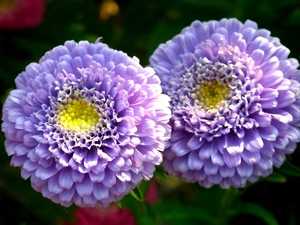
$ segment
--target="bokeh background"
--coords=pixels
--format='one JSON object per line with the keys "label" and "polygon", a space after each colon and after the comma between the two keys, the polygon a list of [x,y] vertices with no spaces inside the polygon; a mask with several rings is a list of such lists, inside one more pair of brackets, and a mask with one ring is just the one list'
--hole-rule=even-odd
{"label": "bokeh background", "polygon": [[[248,19],[255,21],[259,27],[270,30],[272,35],[279,38],[283,44],[291,50],[290,57],[300,60],[300,49],[298,32],[300,28],[300,0],[164,0],[45,0],[41,21],[29,27],[14,27],[13,23],[8,27],[2,24],[6,5],[21,2],[17,0],[0,0],[0,90],[1,108],[9,91],[15,88],[14,79],[31,62],[36,62],[49,50],[58,45],[62,44],[67,40],[87,40],[94,43],[101,36],[101,41],[107,44],[112,48],[126,52],[130,56],[137,56],[144,66],[148,65],[150,56],[160,43],[166,42],[195,20],[207,21],[234,17],[244,22]],[[288,159],[281,169],[276,169],[272,175],[242,189],[234,189],[224,190],[218,187],[207,189],[201,187],[197,184],[188,184],[166,176],[159,166],[152,181],[156,186],[155,202],[150,204],[140,199],[147,191],[149,184],[142,184],[142,193],[137,192],[137,196],[126,196],[119,205],[132,211],[137,224],[144,225],[158,224],[165,225],[189,224],[240,225],[266,224],[273,225],[293,225],[300,224],[300,198],[299,194],[300,186],[300,153],[298,148]],[[33,225],[40,224],[47,225],[62,224],[66,221],[75,221],[74,212],[79,209],[75,207],[66,208],[53,203],[32,189],[28,180],[23,180],[20,175],[20,169],[11,167],[10,160],[4,149],[4,137],[2,132],[0,138],[0,211],[0,225]],[[18,15],[19,24],[23,20],[21,15],[28,16],[24,11]],[[102,224],[112,224],[110,220]]]}

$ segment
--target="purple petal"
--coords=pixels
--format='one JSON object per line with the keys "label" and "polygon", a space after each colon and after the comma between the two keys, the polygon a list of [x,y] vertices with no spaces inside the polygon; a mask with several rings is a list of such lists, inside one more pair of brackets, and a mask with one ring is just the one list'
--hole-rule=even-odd
{"label": "purple petal", "polygon": [[107,188],[109,188],[113,186],[114,184],[115,186],[116,180],[116,176],[113,171],[112,171],[108,169],[106,169],[105,172],[105,176],[102,182]]}
{"label": "purple petal", "polygon": [[197,151],[193,151],[189,153],[188,159],[187,163],[190,170],[200,170],[202,167],[204,163],[201,159],[200,161],[199,155]]}
{"label": "purple petal", "polygon": [[241,157],[240,154],[234,155],[229,154],[227,151],[224,151],[223,155],[225,164],[229,167],[231,168],[240,165],[241,161]]}
{"label": "purple petal", "polygon": [[79,196],[82,196],[80,197],[91,195],[91,194],[93,191],[93,183],[90,179],[88,175],[85,175],[82,181],[83,182],[76,183],[76,190]]}
{"label": "purple petal", "polygon": [[253,166],[249,165],[249,164],[242,162],[237,168],[237,170],[238,174],[242,177],[250,177],[252,175],[253,171]]}
{"label": "purple petal", "polygon": [[247,130],[244,138],[245,148],[249,151],[253,152],[257,152],[262,148],[264,143],[259,135],[258,131],[255,129],[249,129],[251,130]]}
{"label": "purple petal", "polygon": [[101,183],[95,183],[94,186],[93,193],[96,199],[100,201],[108,198],[109,194],[108,188]]}
{"label": "purple petal", "polygon": [[244,142],[239,137],[232,133],[225,136],[227,142],[227,146],[226,149],[229,154],[234,155],[242,153],[244,149]]}
{"label": "purple petal", "polygon": [[241,155],[243,160],[248,164],[250,165],[255,164],[259,162],[261,158],[261,156],[259,152],[254,152],[245,150]]}
{"label": "purple petal", "polygon": [[67,169],[62,169],[59,174],[59,178],[58,182],[60,187],[64,189],[67,189],[68,190],[72,188],[74,181],[73,181],[70,169],[69,169],[65,168]]}
{"label": "purple petal", "polygon": [[40,167],[36,170],[35,175],[38,178],[42,180],[45,180],[49,178],[54,176],[58,171],[55,167],[56,166],[51,165],[50,167],[46,168]]}

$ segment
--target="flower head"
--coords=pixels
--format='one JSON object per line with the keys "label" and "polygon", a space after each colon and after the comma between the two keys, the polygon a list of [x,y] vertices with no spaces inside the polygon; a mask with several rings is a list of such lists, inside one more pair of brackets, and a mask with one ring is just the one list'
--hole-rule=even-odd
{"label": "flower head", "polygon": [[74,222],[68,223],[70,222],[65,222],[61,225],[99,225],[103,224],[108,225],[135,225],[136,223],[132,213],[129,209],[121,209],[115,204],[107,208],[101,208],[97,207],[91,208],[81,208],[77,209],[74,213]]}
{"label": "flower head", "polygon": [[254,182],[261,176],[267,176],[273,172],[273,166],[280,167],[286,158],[286,154],[291,154],[295,149],[300,137],[299,129],[300,121],[300,92],[298,62],[294,59],[288,58],[289,50],[280,43],[279,39],[271,37],[269,31],[264,29],[258,29],[257,24],[249,20],[243,23],[235,19],[223,19],[219,21],[194,22],[171,40],[159,46],[151,57],[150,62],[162,81],[163,92],[171,96],[171,104],[172,116],[171,123],[173,128],[171,137],[164,152],[164,168],[168,173],[191,182],[197,182],[206,188],[218,183],[222,188],[246,186],[247,181]]}
{"label": "flower head", "polygon": [[59,46],[48,52],[40,59],[39,63],[31,63],[26,68],[16,79],[17,90],[11,91],[3,107],[2,128],[6,138],[5,145],[8,155],[12,156],[11,165],[21,167],[21,174],[24,179],[30,178],[34,189],[53,201],[69,207],[73,202],[79,206],[86,207],[99,206],[106,207],[112,202],[118,201],[144,180],[149,180],[153,175],[156,166],[162,162],[162,152],[171,130],[168,124],[171,114],[169,107],[169,97],[161,93],[160,79],[155,74],[153,69],[149,67],[143,68],[136,57],[130,58],[125,53],[111,49],[105,44],[98,42],[94,43],[67,41],[63,46]]}
{"label": "flower head", "polygon": [[0,0],[0,29],[19,29],[35,27],[41,23],[44,15],[45,9],[45,0]]}

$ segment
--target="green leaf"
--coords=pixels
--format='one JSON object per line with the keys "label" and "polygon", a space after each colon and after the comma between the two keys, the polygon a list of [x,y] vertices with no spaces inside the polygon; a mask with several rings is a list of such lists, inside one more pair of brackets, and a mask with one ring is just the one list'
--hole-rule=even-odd
{"label": "green leaf", "polygon": [[264,179],[264,180],[277,183],[285,183],[286,181],[287,180],[285,176],[280,173],[276,172],[273,172],[273,173],[265,178]]}
{"label": "green leaf", "polygon": [[139,224],[146,225],[156,225],[157,224],[154,220],[154,218],[150,217],[143,217],[139,222]]}
{"label": "green leaf", "polygon": [[124,202],[121,200],[117,202],[118,206],[122,209],[126,208],[125,207]]}
{"label": "green leaf", "polygon": [[143,201],[144,199],[144,197],[141,190],[140,189],[139,185],[138,187],[137,187],[130,192],[130,193],[133,197],[139,201]]}
{"label": "green leaf", "polygon": [[300,19],[300,8],[298,8],[300,7],[296,8],[292,11],[291,12],[287,20],[288,25],[297,25]]}
{"label": "green leaf", "polygon": [[279,224],[274,216],[267,210],[263,207],[257,204],[251,203],[245,203],[239,207],[238,210],[238,214],[251,214],[259,218],[267,224],[270,225],[279,225]]}
{"label": "green leaf", "polygon": [[292,176],[300,176],[300,168],[297,167],[291,163],[287,161],[285,161],[285,162],[279,169],[279,171]]}
{"label": "green leaf", "polygon": [[165,200],[161,203],[163,204],[156,205],[153,209],[158,216],[159,214],[159,218],[163,223],[161,224],[170,224],[174,225],[185,224],[204,224],[209,225],[216,224],[216,218],[208,213],[205,209],[203,209],[186,205],[181,202],[174,200],[168,201],[170,200]]}
{"label": "green leaf", "polygon": [[162,166],[157,166],[155,171],[154,176],[158,177],[165,181],[169,180],[168,179],[164,170]]}
{"label": "green leaf", "polygon": [[296,216],[292,214],[290,215],[289,216],[289,223],[287,224],[292,225],[296,225],[297,224],[296,217]]}

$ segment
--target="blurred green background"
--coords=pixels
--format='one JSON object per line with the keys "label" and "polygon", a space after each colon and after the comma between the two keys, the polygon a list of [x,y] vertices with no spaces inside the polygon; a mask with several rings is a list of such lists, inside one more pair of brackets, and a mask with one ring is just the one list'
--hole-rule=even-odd
{"label": "blurred green background", "polygon": [[[300,52],[299,37],[297,33],[300,28],[300,0],[287,0],[283,1],[269,0],[132,0],[101,1],[97,0],[47,0],[43,23],[34,28],[19,30],[0,30],[0,80],[1,108],[9,90],[15,88],[14,79],[31,62],[37,62],[48,50],[69,40],[95,42],[97,38],[102,37],[101,41],[107,44],[112,48],[126,52],[130,56],[137,56],[144,66],[148,65],[150,56],[160,43],[166,42],[195,20],[207,21],[235,17],[243,22],[249,19],[258,23],[259,28],[264,28],[271,31],[272,36],[280,38],[282,44],[291,50],[290,57],[300,60]],[[223,190],[218,187],[214,187],[210,189],[201,188],[198,184],[179,183],[171,177],[165,180],[157,173],[155,177],[159,190],[159,199],[155,205],[146,207],[147,211],[140,214],[138,210],[143,203],[129,197],[124,200],[128,206],[132,208],[139,224],[164,224],[168,225],[191,224],[239,225],[266,224],[274,225],[278,224],[289,225],[300,224],[299,208],[300,172],[300,156],[298,148],[289,159],[293,164],[287,163],[280,170],[276,170],[273,175],[239,191],[235,189]],[[3,207],[0,212],[0,225],[31,225],[39,224],[48,225],[57,224],[72,217],[72,213],[75,207],[65,208],[53,203],[32,189],[28,180],[24,181],[20,176],[20,169],[11,167],[3,144],[4,138],[1,132],[0,159],[0,203]]]}

